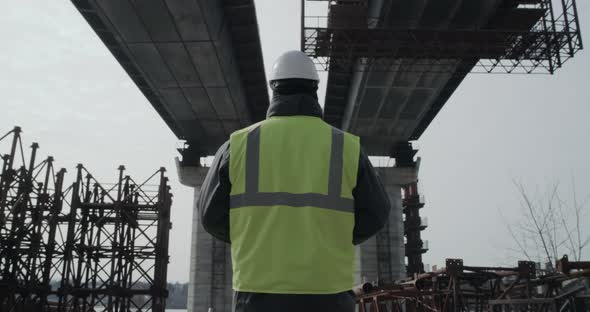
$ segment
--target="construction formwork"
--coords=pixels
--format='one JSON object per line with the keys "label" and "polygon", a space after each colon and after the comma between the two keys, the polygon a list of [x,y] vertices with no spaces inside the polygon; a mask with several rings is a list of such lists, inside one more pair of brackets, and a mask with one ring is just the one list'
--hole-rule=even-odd
{"label": "construction formwork", "polygon": [[[171,193],[163,167],[140,184],[124,173],[125,167],[119,167],[117,183],[111,184],[101,184],[81,165],[77,165],[74,182],[66,187],[64,180],[65,169],[55,172],[51,156],[42,162],[36,162],[38,144],[32,145],[29,159],[26,163],[18,126],[0,140],[13,136],[9,154],[3,156],[2,174],[0,178],[0,311],[164,311],[167,294],[166,283],[170,221]],[[17,168],[15,160],[22,160],[22,165]]]}
{"label": "construction formwork", "polygon": [[[502,73],[553,73],[583,48],[576,0],[503,0],[488,14],[489,18],[471,25],[459,25],[451,27],[450,22],[439,24],[447,27],[420,27],[409,19],[406,24],[392,23],[383,14],[371,16],[370,0],[301,0],[302,13],[301,50],[313,58],[318,68],[332,72],[371,71],[450,73],[463,72]],[[318,15],[307,15],[318,2],[327,2],[327,13]],[[457,0],[447,20],[453,20],[463,1]],[[473,15],[479,13],[474,10]]]}

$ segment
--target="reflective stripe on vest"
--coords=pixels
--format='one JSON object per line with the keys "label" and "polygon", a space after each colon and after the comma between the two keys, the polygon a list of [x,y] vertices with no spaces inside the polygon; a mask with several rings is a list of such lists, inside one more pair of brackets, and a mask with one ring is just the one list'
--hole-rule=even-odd
{"label": "reflective stripe on vest", "polygon": [[236,208],[252,206],[267,206],[282,205],[294,207],[310,206],[347,212],[353,212],[354,204],[353,199],[343,198],[340,196],[341,192],[343,160],[343,149],[344,139],[343,132],[336,129],[332,129],[332,133],[329,176],[328,195],[314,193],[296,194],[281,192],[266,193],[262,192],[258,192],[259,176],[260,127],[256,127],[249,132],[247,137],[246,152],[246,166],[245,170],[246,188],[245,194],[233,195],[230,198],[230,208],[234,209]]}
{"label": "reflective stripe on vest", "polygon": [[356,184],[360,146],[358,137],[336,129],[316,117],[302,116],[272,117],[246,129],[235,132],[230,139],[230,181],[232,185],[230,197],[230,234],[234,290],[263,293],[328,294],[350,290],[354,282],[354,247],[352,243],[352,233],[354,226],[354,203],[352,192]]}

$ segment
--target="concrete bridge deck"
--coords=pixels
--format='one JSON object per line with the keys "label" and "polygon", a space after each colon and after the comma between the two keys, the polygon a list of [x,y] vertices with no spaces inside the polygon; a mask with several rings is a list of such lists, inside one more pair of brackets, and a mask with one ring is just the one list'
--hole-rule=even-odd
{"label": "concrete bridge deck", "polygon": [[187,140],[194,155],[212,155],[232,132],[264,118],[269,100],[255,9],[253,0],[158,0],[142,1],[120,0],[72,0],[73,3],[164,120],[179,139]]}

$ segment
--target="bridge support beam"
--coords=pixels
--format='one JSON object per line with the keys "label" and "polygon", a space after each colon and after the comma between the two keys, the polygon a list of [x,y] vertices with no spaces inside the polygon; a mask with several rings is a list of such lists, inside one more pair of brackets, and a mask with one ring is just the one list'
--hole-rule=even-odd
{"label": "bridge support beam", "polygon": [[209,168],[198,166],[190,166],[184,165],[177,159],[176,163],[179,179],[182,184],[194,188],[194,198],[192,224],[191,239],[190,245],[191,251],[187,305],[187,312],[197,312],[206,311],[210,308],[216,312],[231,312],[232,294],[232,288],[231,275],[232,277],[230,250],[229,244],[216,240],[206,232],[201,224],[196,206],[202,184]]}

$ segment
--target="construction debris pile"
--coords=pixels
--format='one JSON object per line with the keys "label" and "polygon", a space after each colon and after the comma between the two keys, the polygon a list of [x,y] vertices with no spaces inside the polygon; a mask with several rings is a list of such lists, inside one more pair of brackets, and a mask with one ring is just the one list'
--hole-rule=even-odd
{"label": "construction debris pile", "polygon": [[447,259],[445,268],[432,272],[416,275],[415,278],[377,286],[366,284],[360,286],[355,291],[360,312],[421,311],[445,312],[470,311],[478,312],[483,311],[570,311],[581,312],[590,311],[590,262],[570,262],[565,255],[557,264],[556,269],[548,272],[538,272],[534,262],[520,261],[517,267],[481,267],[465,266],[462,259]]}
{"label": "construction debris pile", "polygon": [[[119,166],[118,179],[115,184],[100,184],[82,165],[78,165],[73,183],[67,185],[65,181],[66,169],[55,170],[52,157],[37,161],[38,143],[33,143],[27,162],[22,146],[21,129],[17,127],[0,138],[0,143],[8,143],[10,152],[3,156],[0,180],[0,311],[164,311],[165,307],[171,203],[172,197],[164,169],[160,169],[144,182],[139,183],[124,174],[125,168]],[[2,140],[12,138],[11,142]]]}

